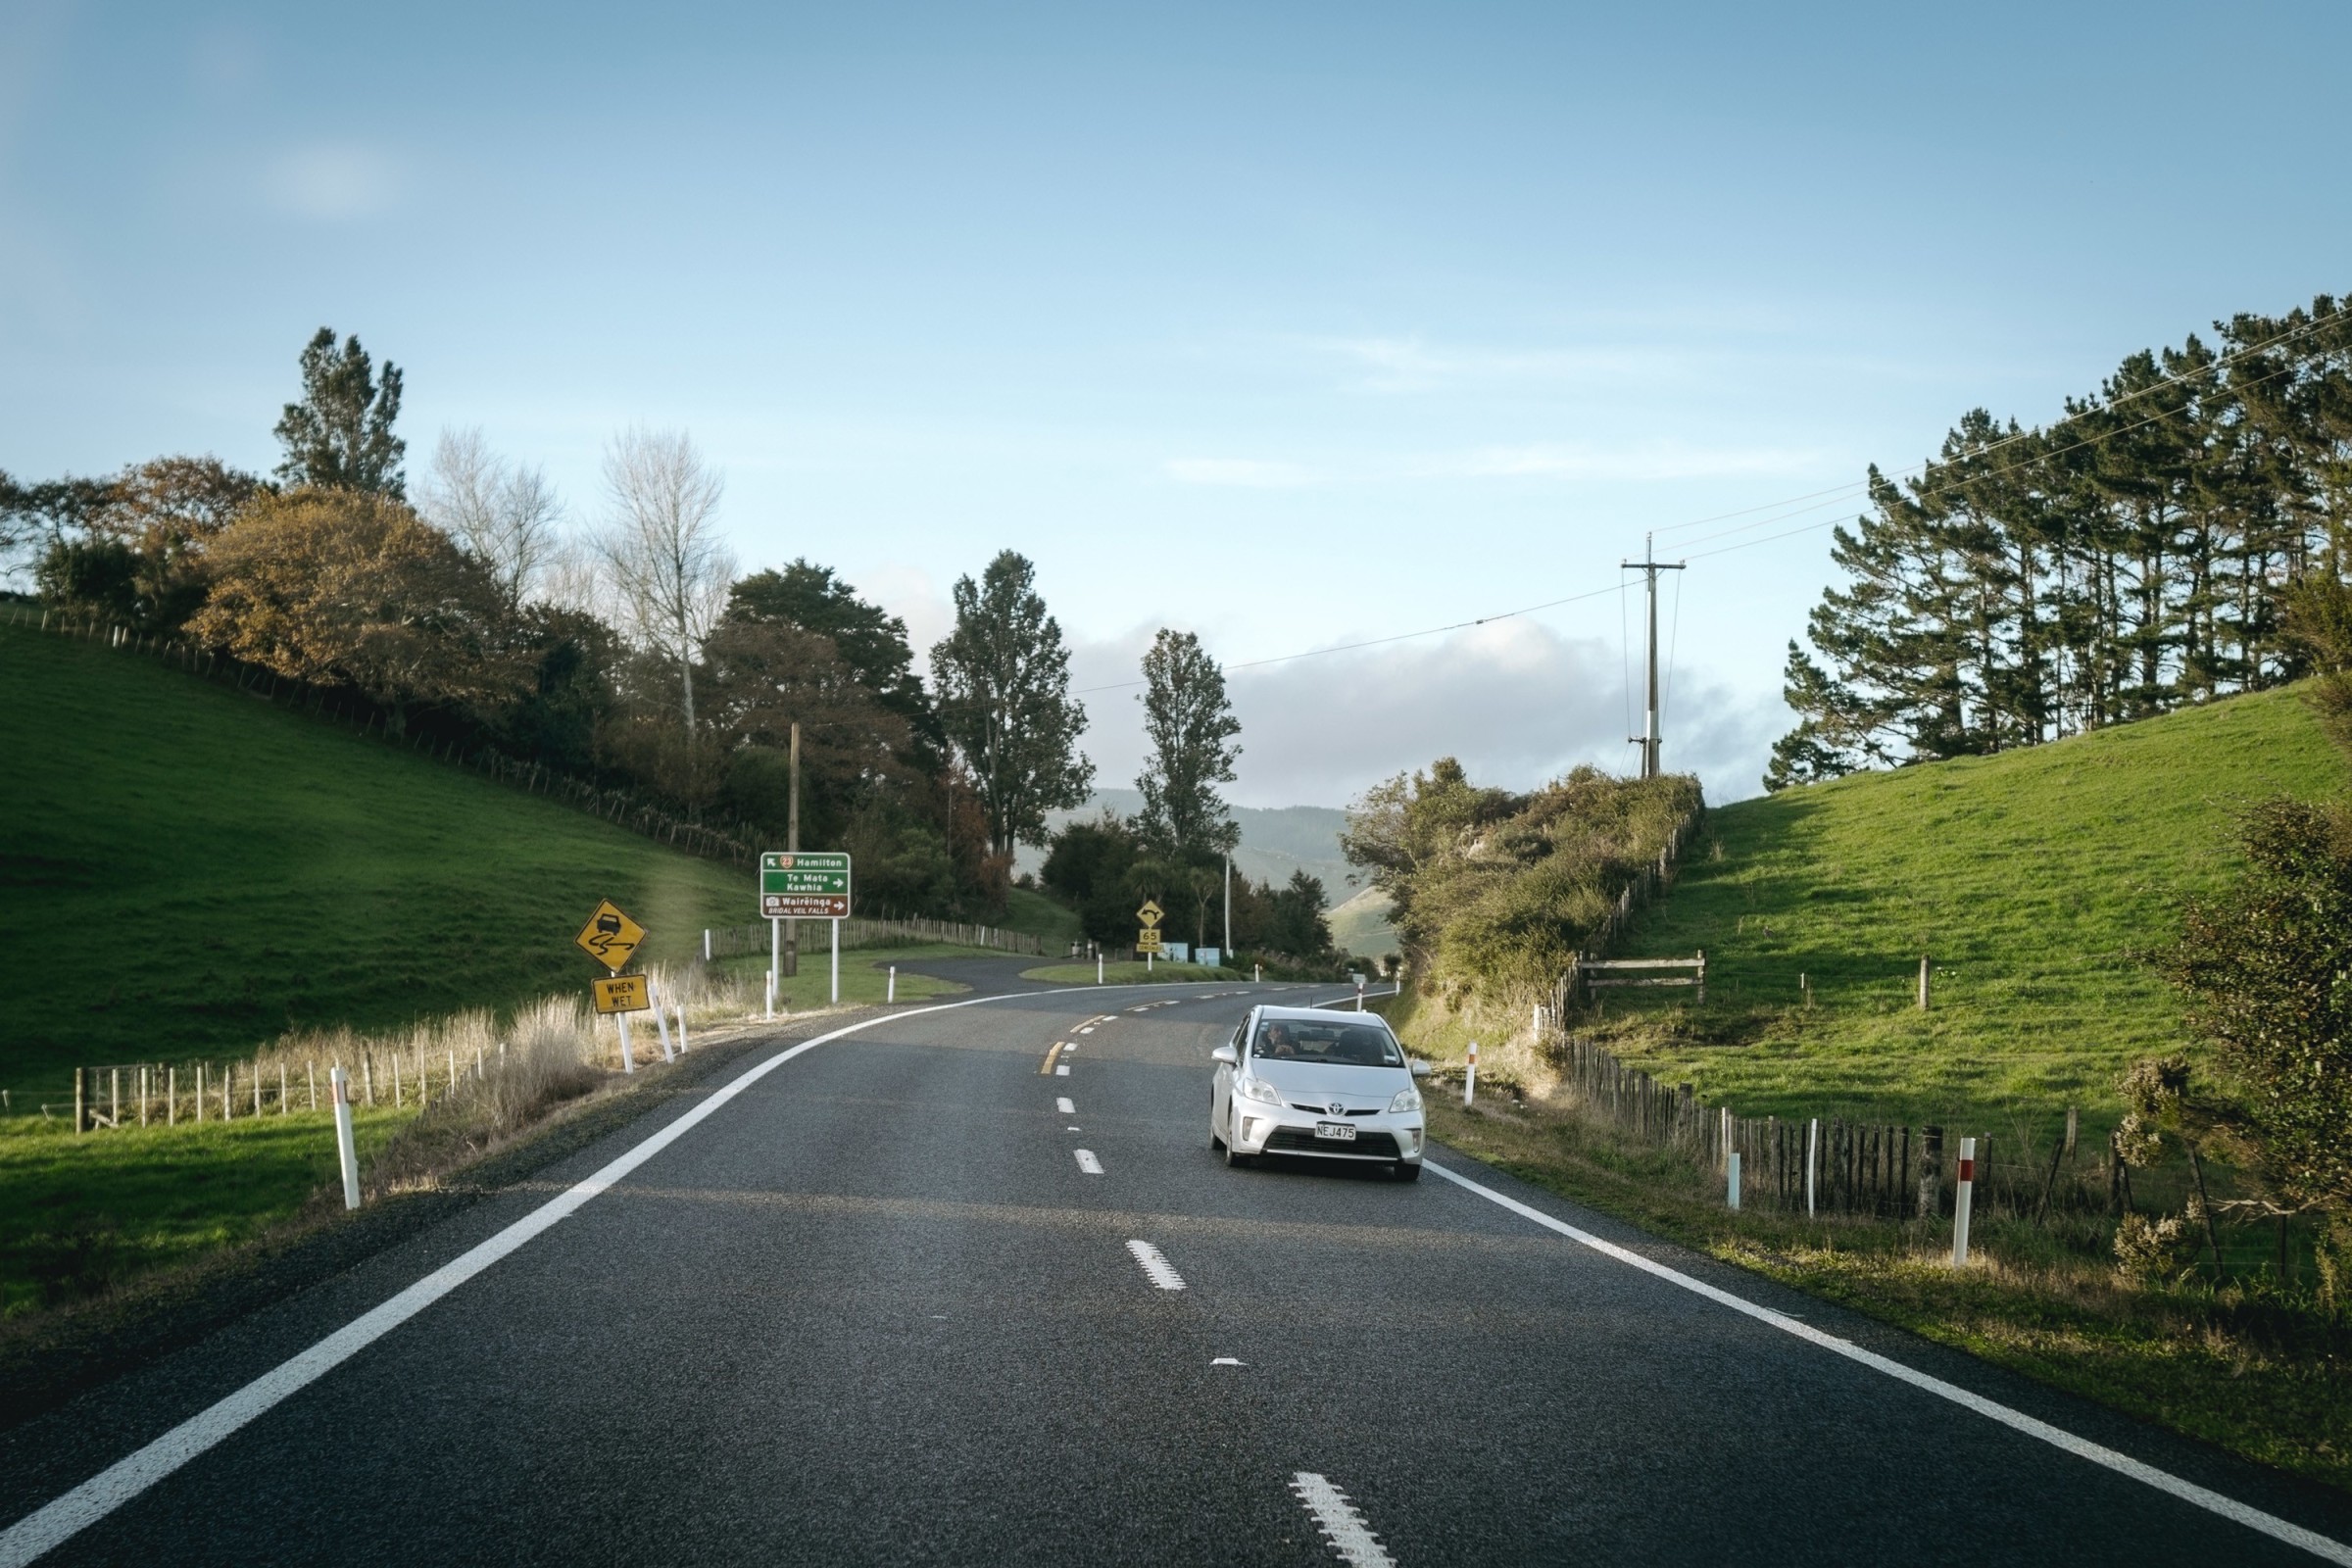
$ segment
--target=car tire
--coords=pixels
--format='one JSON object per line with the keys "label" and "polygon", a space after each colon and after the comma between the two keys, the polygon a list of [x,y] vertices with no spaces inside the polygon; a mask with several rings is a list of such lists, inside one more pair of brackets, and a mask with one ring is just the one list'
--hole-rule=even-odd
{"label": "car tire", "polygon": [[1419,1161],[1400,1161],[1394,1167],[1394,1178],[1404,1183],[1418,1181],[1421,1175],[1422,1167]]}
{"label": "car tire", "polygon": [[1254,1163],[1254,1157],[1237,1152],[1229,1142],[1224,1151],[1225,1161],[1228,1167],[1240,1169],[1248,1168]]}

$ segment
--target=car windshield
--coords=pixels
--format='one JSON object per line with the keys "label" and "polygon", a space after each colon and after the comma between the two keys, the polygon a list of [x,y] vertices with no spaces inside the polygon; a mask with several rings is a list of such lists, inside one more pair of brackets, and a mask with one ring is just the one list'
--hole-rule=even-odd
{"label": "car windshield", "polygon": [[1380,1025],[1276,1018],[1261,1025],[1251,1049],[1252,1057],[1275,1061],[1294,1061],[1355,1066],[1404,1066],[1403,1057],[1390,1033]]}

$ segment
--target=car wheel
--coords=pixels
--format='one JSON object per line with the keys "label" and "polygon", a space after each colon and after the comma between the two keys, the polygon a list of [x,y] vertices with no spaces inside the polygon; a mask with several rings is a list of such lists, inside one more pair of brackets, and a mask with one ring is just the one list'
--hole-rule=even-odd
{"label": "car wheel", "polygon": [[1412,1162],[1400,1161],[1394,1167],[1394,1176],[1396,1181],[1413,1182],[1420,1179],[1422,1167],[1418,1161]]}
{"label": "car wheel", "polygon": [[1247,1168],[1254,1162],[1253,1156],[1240,1153],[1228,1143],[1225,1148],[1225,1163],[1232,1168]]}

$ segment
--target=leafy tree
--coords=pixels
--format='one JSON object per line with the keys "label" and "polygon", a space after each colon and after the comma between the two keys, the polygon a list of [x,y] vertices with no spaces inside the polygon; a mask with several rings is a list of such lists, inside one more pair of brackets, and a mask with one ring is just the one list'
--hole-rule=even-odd
{"label": "leafy tree", "polygon": [[1047,811],[1077,806],[1086,798],[1095,768],[1076,749],[1085,721],[1084,708],[1069,696],[1068,653],[1058,625],[1034,588],[1034,567],[1025,558],[1007,549],[992,560],[978,582],[965,575],[953,588],[957,619],[954,631],[933,648],[931,657],[944,728],[970,772],[986,819],[989,850],[1008,862],[1015,843],[1043,844]]}
{"label": "leafy tree", "polygon": [[288,676],[315,681],[348,681],[390,710],[389,728],[401,732],[408,708],[419,704],[473,704],[500,693],[502,669],[495,656],[504,599],[485,567],[402,503],[382,494],[306,488],[264,498],[220,534],[208,551],[214,581],[206,604],[189,624],[192,633]]}
{"label": "leafy tree", "polygon": [[303,399],[287,405],[274,431],[286,454],[276,472],[288,485],[350,489],[400,498],[405,494],[402,466],[406,443],[392,432],[402,397],[402,371],[387,360],[379,376],[355,334],[337,346],[332,328],[321,327],[300,355]]}
{"label": "leafy tree", "polygon": [[1039,878],[1047,889],[1078,911],[1087,938],[1106,946],[1124,947],[1134,939],[1138,902],[1127,886],[1129,873],[1144,852],[1139,836],[1128,823],[1106,808],[1098,819],[1070,821],[1054,834]]}
{"label": "leafy tree", "polygon": [[36,587],[44,601],[73,614],[110,621],[130,621],[138,615],[137,555],[121,540],[102,535],[59,542],[50,546],[35,572]]}
{"label": "leafy tree", "polygon": [[1332,952],[1332,943],[1324,910],[1326,896],[1321,881],[1303,870],[1297,870],[1286,887],[1272,893],[1266,944],[1278,953],[1300,958],[1320,957]]}
{"label": "leafy tree", "polygon": [[914,664],[904,619],[861,598],[830,568],[799,558],[780,570],[764,569],[737,580],[729,588],[724,619],[730,622],[765,622],[795,627],[829,638],[839,658],[881,706],[902,716],[921,747],[934,758],[947,744]]}
{"label": "leafy tree", "polygon": [[2352,801],[2318,806],[2279,797],[2257,806],[2245,818],[2242,841],[2248,866],[2235,885],[2217,900],[2189,906],[2180,943],[2162,959],[2166,973],[2190,996],[2190,1023],[2214,1048],[2234,1096],[2205,1108],[2207,1116],[2235,1137],[2278,1205],[2325,1210],[2331,1218],[2330,1290],[2352,1291]]}
{"label": "leafy tree", "polygon": [[1230,709],[1220,666],[1202,650],[1196,634],[1160,628],[1143,661],[1145,730],[1152,752],[1137,784],[1145,800],[1138,823],[1145,837],[1165,855],[1187,860],[1228,852],[1239,843],[1239,831],[1215,786],[1235,780],[1239,747],[1230,743],[1242,727]]}
{"label": "leafy tree", "polygon": [[854,808],[882,785],[900,779],[908,730],[903,717],[884,708],[839,655],[830,639],[790,624],[726,619],[704,642],[709,733],[728,759],[723,800],[735,813],[781,835],[788,821],[790,734],[793,723],[801,725],[803,843],[839,843]]}

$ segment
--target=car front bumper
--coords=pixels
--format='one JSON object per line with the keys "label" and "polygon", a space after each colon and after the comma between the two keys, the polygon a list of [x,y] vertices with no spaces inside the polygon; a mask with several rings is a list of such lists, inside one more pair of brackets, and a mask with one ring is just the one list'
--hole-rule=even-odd
{"label": "car front bumper", "polygon": [[[1337,1118],[1293,1107],[1234,1097],[1231,1101],[1231,1144],[1236,1153],[1359,1160],[1419,1162],[1425,1150],[1424,1116],[1416,1112]],[[1317,1138],[1316,1123],[1343,1119],[1357,1130],[1353,1141]]]}

